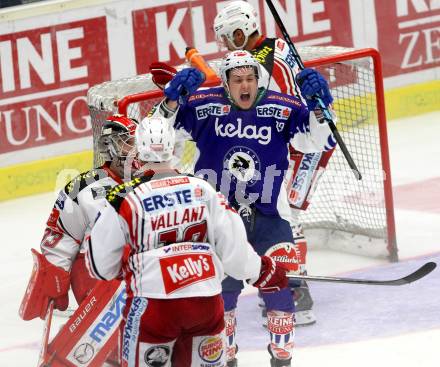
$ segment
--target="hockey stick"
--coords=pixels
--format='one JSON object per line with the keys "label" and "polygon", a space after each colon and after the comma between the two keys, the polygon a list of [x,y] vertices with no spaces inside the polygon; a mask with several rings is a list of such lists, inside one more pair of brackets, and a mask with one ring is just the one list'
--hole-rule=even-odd
{"label": "hockey stick", "polygon": [[52,300],[49,305],[45,318],[44,331],[43,329],[42,343],[40,351],[38,363],[37,367],[42,367],[49,366],[50,360],[49,356],[47,355],[47,351],[52,320],[54,308],[54,301]]}
{"label": "hockey stick", "polygon": [[404,277],[398,279],[390,280],[370,280],[366,279],[344,278],[337,277],[319,276],[298,275],[292,274],[287,274],[286,276],[291,279],[313,281],[356,284],[371,285],[399,286],[411,283],[420,279],[424,277],[428,274],[432,272],[436,267],[436,262],[428,262],[423,265],[418,269],[412,273]]}
{"label": "hockey stick", "polygon": [[[322,99],[317,96],[314,96],[323,114],[325,120],[328,124],[330,128],[346,159],[356,178],[356,179],[361,180],[362,178],[361,174],[337,129],[335,124],[329,111],[322,101]],[[283,36],[291,51],[296,62],[301,70],[305,68],[304,64],[284,25],[280,17],[271,0],[265,0],[277,24],[280,29]]]}

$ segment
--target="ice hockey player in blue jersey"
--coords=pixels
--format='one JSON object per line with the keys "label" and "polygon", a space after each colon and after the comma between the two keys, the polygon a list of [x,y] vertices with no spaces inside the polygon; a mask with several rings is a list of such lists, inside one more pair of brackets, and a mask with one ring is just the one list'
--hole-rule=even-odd
{"label": "ice hockey player in blue jersey", "polygon": [[[292,144],[296,149],[305,153],[331,150],[336,145],[328,125],[320,123],[312,116],[307,108],[298,98],[267,90],[267,77],[264,70],[248,51],[238,50],[228,54],[223,60],[220,68],[222,83],[221,87],[197,90],[203,81],[203,76],[198,70],[190,68],[181,70],[167,85],[164,91],[166,97],[154,112],[168,118],[181,137],[193,140],[197,148],[197,159],[195,165],[195,175],[204,177],[225,195],[241,216],[245,225],[249,241],[260,255],[269,255],[294,271],[298,266],[294,250],[292,233],[289,222],[282,218],[290,215],[286,190],[281,188],[288,165],[288,145]],[[293,348],[294,324],[294,306],[289,287],[276,292],[262,295],[268,311],[268,327],[270,338],[268,349],[271,356],[271,366],[290,366]],[[238,297],[243,287],[243,283],[229,277],[222,282],[228,349],[228,367],[237,365],[235,334],[235,312]],[[328,89],[323,92],[321,84],[314,93],[330,95]],[[315,74],[302,83],[309,87]]]}

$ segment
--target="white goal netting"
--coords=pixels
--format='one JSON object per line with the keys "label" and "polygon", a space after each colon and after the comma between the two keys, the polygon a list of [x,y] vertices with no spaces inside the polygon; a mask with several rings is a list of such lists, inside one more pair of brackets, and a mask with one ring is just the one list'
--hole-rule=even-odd
{"label": "white goal netting", "polygon": [[[360,181],[356,180],[338,146],[337,147],[313,195],[311,205],[300,215],[310,246],[323,246],[362,255],[381,257],[397,260],[397,252],[395,234],[385,117],[384,108],[382,79],[379,55],[373,49],[357,50],[338,47],[305,47],[298,50],[306,65],[316,68],[329,80],[332,94],[335,100],[334,107],[338,117],[338,129],[363,177]],[[140,121],[162,96],[151,80],[150,73],[139,76],[106,82],[91,88],[88,93],[88,102],[92,121],[94,141],[96,143],[102,121],[111,114],[121,112]],[[188,142],[183,159],[184,171],[191,172],[194,161],[194,145]],[[213,60],[208,63],[213,69],[218,70],[219,60]],[[97,167],[101,162],[95,145],[95,156],[94,163]]]}

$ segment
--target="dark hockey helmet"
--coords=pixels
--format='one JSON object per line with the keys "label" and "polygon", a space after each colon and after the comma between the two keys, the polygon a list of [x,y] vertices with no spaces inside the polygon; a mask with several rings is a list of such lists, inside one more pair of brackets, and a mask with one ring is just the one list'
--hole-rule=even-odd
{"label": "dark hockey helmet", "polygon": [[98,142],[98,149],[101,156],[104,161],[109,162],[114,160],[117,158],[123,160],[130,156],[135,156],[136,152],[135,145],[135,132],[138,125],[137,121],[120,114],[116,114],[107,118],[103,123],[100,136]]}

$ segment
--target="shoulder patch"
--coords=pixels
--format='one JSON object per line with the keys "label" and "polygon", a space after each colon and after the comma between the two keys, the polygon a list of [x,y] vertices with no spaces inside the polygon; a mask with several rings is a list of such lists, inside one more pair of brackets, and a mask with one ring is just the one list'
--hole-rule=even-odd
{"label": "shoulder patch", "polygon": [[113,187],[107,191],[106,198],[109,203],[118,211],[122,203],[122,202],[129,193],[134,192],[132,191],[144,181],[139,178],[136,178],[132,180]]}
{"label": "shoulder patch", "polygon": [[274,93],[270,93],[272,94],[268,94],[266,98],[270,100],[275,100],[289,103],[294,105],[298,107],[301,107],[302,105],[301,101],[296,97],[282,94]]}
{"label": "shoulder patch", "polygon": [[188,102],[189,102],[206,99],[207,98],[224,98],[224,92],[223,94],[224,89],[222,88],[215,88],[213,89],[209,89],[205,91],[203,90],[199,91],[195,94],[191,95],[188,100]]}
{"label": "shoulder patch", "polygon": [[93,169],[82,173],[76,177],[67,184],[64,189],[65,193],[75,202],[78,203],[77,197],[80,192],[88,186],[93,183],[99,180],[108,177],[106,170],[99,169]]}

